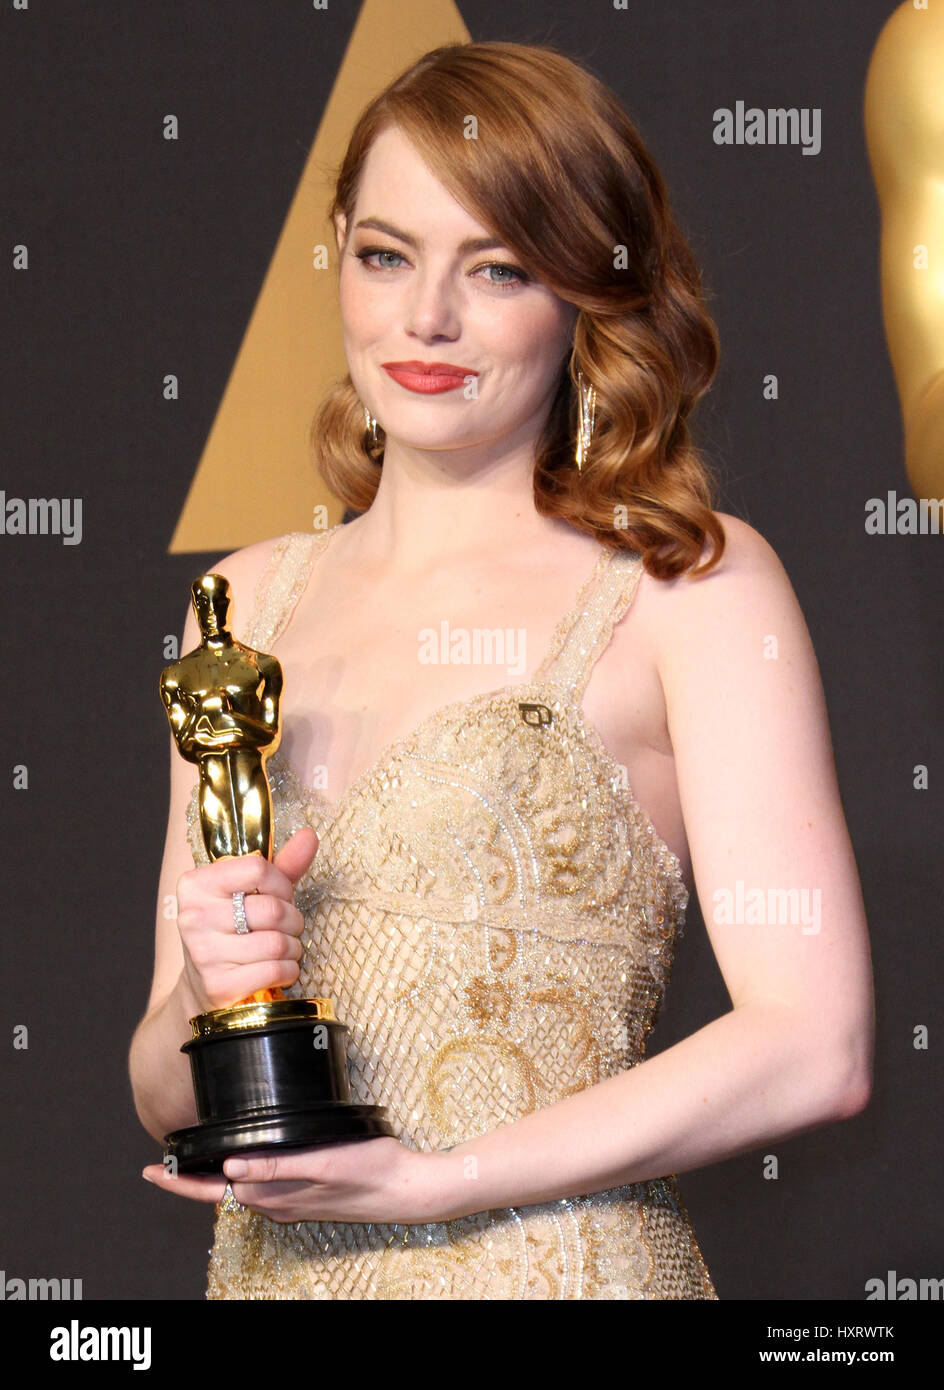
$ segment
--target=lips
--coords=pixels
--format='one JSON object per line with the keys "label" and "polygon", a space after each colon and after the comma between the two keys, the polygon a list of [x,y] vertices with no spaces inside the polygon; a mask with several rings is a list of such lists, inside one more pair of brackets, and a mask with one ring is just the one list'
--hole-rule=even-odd
{"label": "lips", "polygon": [[406,388],[415,392],[430,394],[457,389],[470,376],[477,376],[478,372],[473,369],[441,362],[412,361],[383,363],[383,367],[393,379]]}

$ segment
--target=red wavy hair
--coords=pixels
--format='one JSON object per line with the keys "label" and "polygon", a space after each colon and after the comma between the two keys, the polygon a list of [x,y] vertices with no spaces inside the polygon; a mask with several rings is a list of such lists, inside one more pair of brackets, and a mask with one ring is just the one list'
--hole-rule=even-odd
{"label": "red wavy hair", "polygon": [[[366,106],[355,127],[339,169],[329,216],[344,212],[350,230],[364,161],[377,135],[393,124],[412,140],[435,175],[454,198],[515,253],[525,270],[579,309],[571,352],[536,449],[533,485],[536,511],[565,519],[603,543],[643,554],[646,571],[661,579],[708,572],[722,557],[725,533],[713,509],[718,487],[691,440],[687,417],[712,383],[721,357],[717,330],[707,310],[698,266],[670,210],[663,179],[616,95],[581,65],[551,47],[483,42],[440,46],[421,57]],[[309,438],[317,466],[329,490],[358,513],[372,505],[383,463],[383,432],[373,446],[366,433],[364,412],[349,375],[330,389],[313,420]],[[575,467],[578,368],[596,391],[595,425],[589,457],[581,473]],[[470,112],[477,118],[477,139],[464,136]],[[714,549],[699,565],[708,537]]]}

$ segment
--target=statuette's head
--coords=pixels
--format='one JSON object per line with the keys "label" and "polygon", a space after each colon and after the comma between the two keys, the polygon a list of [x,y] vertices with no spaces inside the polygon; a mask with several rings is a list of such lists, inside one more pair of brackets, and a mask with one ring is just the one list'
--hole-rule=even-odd
{"label": "statuette's head", "polygon": [[231,594],[229,582],[224,576],[210,573],[205,575],[194,581],[191,592],[194,609],[201,631],[205,636],[214,637],[228,629],[228,618],[231,601]]}

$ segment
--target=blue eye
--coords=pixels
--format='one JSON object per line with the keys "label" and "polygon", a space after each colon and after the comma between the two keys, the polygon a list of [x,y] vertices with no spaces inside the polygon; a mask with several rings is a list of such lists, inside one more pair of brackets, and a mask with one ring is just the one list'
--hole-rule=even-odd
{"label": "blue eye", "polygon": [[[517,267],[503,262],[492,261],[484,264],[476,268],[476,275],[480,271],[501,271],[515,278],[508,279],[494,279],[490,275],[486,277],[489,285],[502,290],[518,288],[519,285],[527,282],[529,278],[526,273]],[[367,247],[355,253],[357,259],[371,272],[400,268],[396,265],[371,263],[374,257],[393,257],[400,261],[405,261],[405,257],[400,253],[390,248]]]}
{"label": "blue eye", "polygon": [[500,262],[491,262],[479,268],[485,270],[498,270],[511,273],[516,279],[500,281],[489,279],[489,283],[494,284],[501,288],[514,286],[527,280],[527,276],[516,267]]}
{"label": "blue eye", "polygon": [[402,261],[403,257],[399,255],[401,254],[394,251],[386,249],[370,249],[357,252],[357,258],[371,269],[378,269],[395,268],[388,266],[377,266],[369,265],[369,259],[374,256],[390,256],[399,257]]}

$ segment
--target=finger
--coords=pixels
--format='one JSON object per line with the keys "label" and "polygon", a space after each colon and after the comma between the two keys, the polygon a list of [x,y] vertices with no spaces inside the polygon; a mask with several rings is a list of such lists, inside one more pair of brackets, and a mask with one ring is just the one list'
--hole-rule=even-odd
{"label": "finger", "polygon": [[199,1201],[216,1203],[223,1199],[226,1187],[226,1179],[214,1176],[172,1175],[161,1165],[150,1165],[143,1170],[142,1176],[155,1186],[179,1196]]}
{"label": "finger", "polygon": [[274,866],[285,874],[294,884],[302,875],[312,862],[318,847],[319,839],[316,833],[311,827],[305,826],[296,831],[274,858]]}
{"label": "finger", "polygon": [[237,891],[242,891],[248,896],[254,894],[268,894],[290,903],[294,902],[293,881],[273,863],[254,851],[250,854],[222,857],[209,864],[196,867],[192,872],[206,891],[217,897],[226,897]]}
{"label": "finger", "polygon": [[230,962],[238,966],[252,965],[265,961],[301,960],[304,948],[298,936],[279,930],[259,931],[254,930],[243,934],[233,933],[232,938],[227,940],[227,950]]}
{"label": "finger", "polygon": [[262,1184],[274,1182],[315,1182],[320,1180],[320,1175],[326,1166],[330,1156],[327,1149],[307,1149],[264,1151],[225,1160],[223,1165],[224,1173],[229,1180],[242,1186],[255,1183]]}
{"label": "finger", "polygon": [[[275,931],[294,937],[300,936],[304,926],[304,919],[294,904],[268,894],[246,894],[243,899],[243,909],[249,932],[236,933],[235,907],[231,899],[222,901],[218,910],[218,929],[228,933],[234,933],[242,939],[250,934],[265,935]],[[217,909],[213,918],[217,919]]]}
{"label": "finger", "polygon": [[298,980],[300,971],[296,962],[266,961],[247,966],[226,967],[220,977],[220,984],[210,992],[211,1008],[222,1008],[246,1002],[259,990],[291,987]]}

